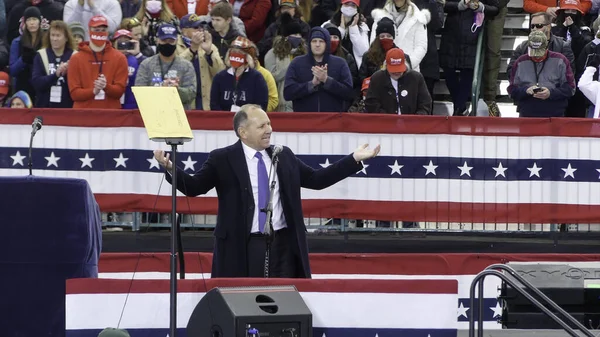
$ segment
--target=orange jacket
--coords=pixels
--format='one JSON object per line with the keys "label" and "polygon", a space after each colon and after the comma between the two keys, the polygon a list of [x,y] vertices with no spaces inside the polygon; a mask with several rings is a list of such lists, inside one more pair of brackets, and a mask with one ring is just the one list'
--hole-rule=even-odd
{"label": "orange jacket", "polygon": [[[555,0],[524,0],[523,7],[526,12],[533,14],[539,12],[544,12],[550,7],[558,7],[558,2]],[[592,5],[592,1],[586,0],[581,0],[581,9],[584,13],[588,13]]]}
{"label": "orange jacket", "polygon": [[[111,44],[107,42],[106,46],[103,52],[97,53],[95,58],[93,53],[89,46],[89,42],[82,42],[79,46],[79,52],[73,55],[69,61],[68,72],[69,79],[68,84],[71,97],[74,102],[73,108],[121,109],[120,99],[126,89],[128,77],[128,65],[126,57],[120,52],[113,48]],[[106,79],[107,83],[104,89],[105,97],[103,100],[96,100],[93,92],[94,82],[98,77],[100,72],[100,62],[96,62],[96,58],[102,62],[102,72]]]}
{"label": "orange jacket", "polygon": [[[180,19],[184,16],[188,14],[187,0],[166,0],[166,2],[175,15]],[[196,5],[195,14],[200,15],[204,15],[208,14],[208,4],[209,0],[196,0]]]}

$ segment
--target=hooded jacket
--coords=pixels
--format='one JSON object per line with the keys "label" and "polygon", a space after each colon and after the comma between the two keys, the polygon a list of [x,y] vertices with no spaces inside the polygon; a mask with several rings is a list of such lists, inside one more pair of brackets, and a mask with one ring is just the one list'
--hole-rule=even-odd
{"label": "hooded jacket", "polygon": [[[93,52],[89,46],[89,42],[83,42],[79,44],[79,52],[70,57],[68,73],[69,78],[68,82],[70,94],[74,102],[73,108],[121,109],[121,105],[120,100],[126,89],[129,74],[127,59],[122,53],[113,48],[111,44],[107,42],[104,51],[97,53],[95,57]],[[94,82],[98,77],[100,73],[100,62],[102,65],[102,74],[104,74],[107,83],[104,89],[105,95],[104,99],[100,100],[95,99],[96,96],[93,91],[94,87]]]}
{"label": "hooded jacket", "polygon": [[[308,53],[293,59],[288,68],[285,79],[284,96],[285,100],[292,101],[294,112],[346,112],[351,103],[354,99],[354,95],[352,78],[349,67],[344,59],[330,54],[330,35],[328,31],[321,27],[315,27],[311,30],[309,42]],[[311,70],[313,66],[317,65],[310,46],[310,42],[317,31],[323,34],[325,38],[326,47],[321,65],[327,65],[328,77],[327,81],[316,86],[312,83],[313,75]]]}
{"label": "hooded jacket", "polygon": [[392,20],[396,29],[394,41],[395,45],[409,55],[412,63],[413,70],[419,71],[419,66],[426,54],[428,49],[428,42],[427,25],[431,19],[430,11],[427,9],[420,10],[414,3],[409,2],[409,7],[404,18],[400,23],[394,3],[392,1],[388,1],[383,9],[376,9],[371,12],[374,22],[371,31],[371,36],[370,41],[374,41],[376,37],[376,32],[379,21],[385,17]]}

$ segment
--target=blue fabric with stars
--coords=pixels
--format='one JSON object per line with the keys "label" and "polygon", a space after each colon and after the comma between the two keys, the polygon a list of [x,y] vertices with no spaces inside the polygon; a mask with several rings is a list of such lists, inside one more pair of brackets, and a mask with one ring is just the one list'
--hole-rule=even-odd
{"label": "blue fabric with stars", "polygon": [[[522,181],[555,181],[598,182],[600,178],[600,161],[586,160],[542,159],[494,159],[438,157],[404,157],[378,156],[365,163],[365,168],[354,175],[355,177],[411,179],[450,179],[473,180]],[[78,170],[99,171],[117,171],[160,172],[158,165],[152,158],[152,151],[146,150],[116,149],[104,150],[45,149],[33,149],[33,169],[59,170],[74,171]],[[27,168],[27,149],[2,147],[0,151],[0,168]],[[179,161],[178,166],[190,173],[198,170],[207,157],[208,153],[189,153],[183,152],[178,154]],[[300,159],[313,168],[324,167],[342,158],[342,155],[297,155]]]}

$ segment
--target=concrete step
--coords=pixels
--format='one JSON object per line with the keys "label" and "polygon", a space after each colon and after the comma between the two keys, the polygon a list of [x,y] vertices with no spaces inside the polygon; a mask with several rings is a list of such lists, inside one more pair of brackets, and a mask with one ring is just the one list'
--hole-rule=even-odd
{"label": "concrete step", "polygon": [[[453,105],[451,102],[441,101],[434,101],[434,115],[451,115],[453,111]],[[520,116],[516,111],[516,106],[512,103],[497,103],[498,106],[501,112],[501,117],[514,118]],[[487,109],[487,105],[486,105],[480,101],[478,107],[479,115],[488,115]]]}
{"label": "concrete step", "polygon": [[527,13],[510,13],[506,15],[504,29],[530,29],[530,15]]}
{"label": "concrete step", "polygon": [[[527,40],[527,36],[518,36],[504,35],[502,41],[501,50],[506,53],[507,52],[511,52],[516,49],[516,47],[522,43],[523,42]],[[439,50],[440,47],[441,39],[441,35],[437,34],[439,35],[436,35],[436,45]]]}
{"label": "concrete step", "polygon": [[[436,84],[434,88],[434,95],[449,95],[449,91],[448,90],[444,79],[439,80],[441,81],[436,82]],[[509,84],[508,80],[501,80],[499,84],[499,91],[498,95],[506,96],[508,95],[507,88]]]}
{"label": "concrete step", "polygon": [[507,7],[510,8],[523,8],[523,0],[512,0],[508,3]]}
{"label": "concrete step", "polygon": [[506,29],[529,29],[530,27],[530,18],[529,14],[525,13],[521,14],[507,14],[504,27]]}

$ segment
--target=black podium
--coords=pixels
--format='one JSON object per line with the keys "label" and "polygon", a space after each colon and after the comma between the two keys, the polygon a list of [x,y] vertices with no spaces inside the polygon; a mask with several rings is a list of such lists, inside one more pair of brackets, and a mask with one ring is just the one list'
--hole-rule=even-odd
{"label": "black podium", "polygon": [[0,330],[3,336],[19,337],[36,336],[49,336],[56,337],[65,335],[65,281],[71,278],[96,278],[98,274],[98,262],[100,257],[102,232],[100,211],[89,186],[86,180],[27,176],[25,177],[0,177]]}

